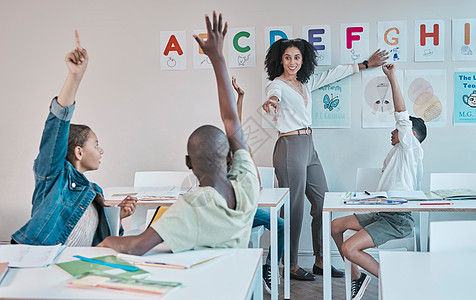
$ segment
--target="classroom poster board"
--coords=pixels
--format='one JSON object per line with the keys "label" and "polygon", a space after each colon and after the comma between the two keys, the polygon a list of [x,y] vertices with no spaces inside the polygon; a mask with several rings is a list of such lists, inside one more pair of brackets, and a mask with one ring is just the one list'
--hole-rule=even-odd
{"label": "classroom poster board", "polygon": [[460,70],[462,69],[454,71],[454,114],[453,121],[455,126],[476,126],[476,69],[470,70]]}

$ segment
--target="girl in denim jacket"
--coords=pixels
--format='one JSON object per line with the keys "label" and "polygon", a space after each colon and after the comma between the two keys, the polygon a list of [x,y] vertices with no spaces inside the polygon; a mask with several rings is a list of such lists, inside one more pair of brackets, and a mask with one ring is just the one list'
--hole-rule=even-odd
{"label": "girl in denim jacket", "polygon": [[[35,188],[32,200],[31,219],[22,227],[12,235],[12,243],[39,245],[45,245],[64,244],[70,246],[95,246],[110,234],[110,228],[105,214],[102,189],[96,184],[91,182],[84,176],[84,172],[98,169],[102,155],[104,151],[99,146],[96,134],[87,126],[70,124],[75,106],[74,99],[81,80],[88,65],[88,53],[80,44],[78,35],[76,31],[76,49],[68,53],[65,58],[69,73],[59,95],[52,100],[49,115],[46,121],[40,145],[40,151],[34,163]],[[134,211],[136,199],[132,197],[128,197],[121,202],[121,219],[131,215]]]}

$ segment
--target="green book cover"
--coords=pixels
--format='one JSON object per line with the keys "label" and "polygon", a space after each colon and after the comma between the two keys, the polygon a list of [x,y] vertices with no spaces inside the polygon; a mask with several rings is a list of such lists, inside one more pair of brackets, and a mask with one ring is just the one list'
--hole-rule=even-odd
{"label": "green book cover", "polygon": [[[108,276],[112,276],[111,275],[125,279],[135,278],[135,279],[147,277],[149,273],[143,269],[139,269],[135,271],[128,271],[108,266],[92,263],[86,262],[81,260],[69,261],[71,262],[57,263],[56,265],[68,273],[73,276],[77,276],[84,273],[104,274]],[[128,262],[113,255],[107,255],[109,256],[96,257],[93,259],[111,263],[118,264],[128,266],[134,266]]]}

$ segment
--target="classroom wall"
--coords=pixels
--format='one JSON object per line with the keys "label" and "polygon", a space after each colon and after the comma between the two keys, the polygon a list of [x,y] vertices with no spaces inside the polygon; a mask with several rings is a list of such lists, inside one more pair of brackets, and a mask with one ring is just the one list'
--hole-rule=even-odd
{"label": "classroom wall", "polygon": [[[215,9],[222,12],[231,27],[256,27],[257,67],[230,70],[246,92],[244,104],[244,119],[261,123],[262,79],[264,52],[264,31],[266,26],[293,25],[294,37],[300,37],[302,25],[331,24],[333,66],[339,62],[339,35],[341,23],[370,22],[370,49],[376,49],[377,21],[407,20],[409,34],[409,62],[399,64],[399,69],[443,69],[447,71],[447,125],[442,128],[430,128],[428,137],[423,146],[425,152],[423,189],[429,189],[429,174],[433,172],[476,172],[476,162],[473,154],[476,149],[475,127],[452,127],[453,68],[476,67],[474,62],[453,62],[451,58],[451,18],[473,18],[474,1],[411,1],[383,2],[375,0],[356,1],[218,1],[214,0],[190,1],[183,3],[147,0],[137,1],[114,0],[104,1],[84,0],[80,2],[57,0],[38,1],[26,0],[14,1],[0,0],[0,90],[1,112],[0,185],[3,196],[0,202],[0,241],[8,241],[12,233],[29,219],[34,182],[32,165],[37,153],[41,134],[51,98],[58,94],[67,73],[63,56],[74,47],[73,30],[78,28],[83,46],[90,52],[90,62],[77,96],[77,106],[72,122],[91,125],[105,151],[100,170],[85,174],[103,187],[133,185],[134,171],[155,170],[186,170],[184,159],[187,137],[197,127],[206,123],[222,127],[219,115],[215,80],[211,70],[194,70],[190,54],[186,70],[169,72],[159,70],[160,31],[185,30],[188,36],[187,49],[192,50],[192,30],[204,28],[203,15]],[[331,191],[353,190],[356,167],[380,167],[390,147],[390,129],[362,129],[360,116],[361,78],[357,75],[352,77],[352,123],[350,129],[315,129],[314,139]],[[424,19],[443,19],[445,23],[446,45],[444,62],[413,63],[413,21]],[[273,129],[259,129],[256,135],[263,143],[254,152],[257,165],[270,167],[276,134]],[[301,252],[308,255],[312,250],[309,227],[310,219],[307,213],[301,240]]]}

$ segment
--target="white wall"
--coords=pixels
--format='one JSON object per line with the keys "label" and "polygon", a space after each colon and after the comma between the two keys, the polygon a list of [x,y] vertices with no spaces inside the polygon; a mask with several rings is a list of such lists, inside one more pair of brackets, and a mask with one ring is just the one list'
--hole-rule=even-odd
{"label": "white wall", "polygon": [[[203,15],[215,9],[223,12],[231,27],[256,27],[257,68],[231,70],[245,90],[244,120],[251,119],[260,122],[261,84],[264,54],[264,30],[266,26],[292,25],[295,37],[300,36],[302,24],[332,24],[333,64],[339,61],[339,28],[340,23],[369,22],[371,32],[370,49],[376,49],[376,21],[408,20],[409,42],[413,39],[413,21],[420,19],[444,19],[446,34],[445,62],[435,63],[400,63],[400,69],[447,69],[447,119],[452,120],[453,69],[459,67],[476,67],[475,63],[451,62],[451,18],[473,18],[474,1],[467,0],[450,3],[446,1],[411,1],[383,2],[375,0],[356,1],[215,1],[211,0],[178,2],[144,0],[138,1],[113,0],[105,1],[14,1],[0,0],[0,90],[1,112],[0,185],[2,192],[0,203],[0,241],[9,240],[11,234],[28,220],[33,186],[32,163],[37,153],[41,133],[51,98],[59,92],[67,73],[64,63],[64,55],[74,47],[73,30],[78,28],[83,46],[90,52],[90,63],[77,97],[77,108],[72,122],[89,124],[97,134],[105,151],[100,170],[85,175],[103,187],[132,185],[134,170],[185,170],[184,158],[187,136],[199,125],[208,123],[220,126],[215,81],[211,70],[193,70],[190,54],[186,71],[160,72],[159,57],[159,31],[185,30],[189,36],[187,48],[192,49],[192,30],[204,28]],[[390,129],[362,129],[360,118],[360,76],[353,76],[352,81],[352,129],[323,129],[315,131],[314,139],[332,191],[353,190],[356,167],[380,166],[390,148]],[[430,128],[427,140],[423,143],[425,172],[423,188],[429,189],[429,172],[475,172],[476,137],[474,128],[452,127],[450,120],[445,128]],[[270,166],[276,135],[273,130],[262,130],[258,135],[267,141],[254,153],[258,165]],[[311,218],[306,217],[300,248],[305,253],[311,250],[309,223]],[[409,45],[410,62],[413,57],[413,47]]]}

